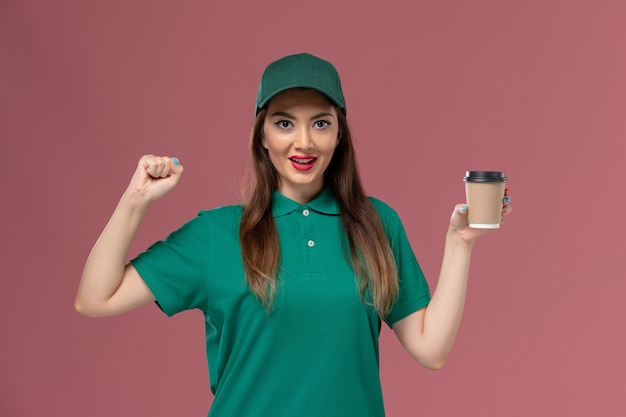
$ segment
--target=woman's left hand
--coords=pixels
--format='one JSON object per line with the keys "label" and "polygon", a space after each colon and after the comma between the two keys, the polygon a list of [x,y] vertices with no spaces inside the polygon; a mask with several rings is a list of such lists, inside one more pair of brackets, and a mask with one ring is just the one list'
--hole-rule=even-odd
{"label": "woman's left hand", "polygon": [[[471,244],[477,238],[495,229],[489,229],[469,228],[468,213],[469,209],[466,204],[458,204],[453,211],[450,222],[450,232],[455,233],[464,241]],[[509,191],[507,188],[503,198],[502,221],[500,222],[504,223],[504,218],[510,214],[512,210],[510,203]]]}

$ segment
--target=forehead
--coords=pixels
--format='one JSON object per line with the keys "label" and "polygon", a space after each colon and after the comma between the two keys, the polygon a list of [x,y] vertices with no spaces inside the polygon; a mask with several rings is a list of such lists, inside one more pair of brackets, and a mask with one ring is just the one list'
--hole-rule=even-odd
{"label": "forehead", "polygon": [[322,108],[327,111],[334,110],[334,105],[325,95],[314,89],[298,88],[294,88],[283,91],[272,98],[267,107],[269,112],[291,108],[300,107],[311,107]]}

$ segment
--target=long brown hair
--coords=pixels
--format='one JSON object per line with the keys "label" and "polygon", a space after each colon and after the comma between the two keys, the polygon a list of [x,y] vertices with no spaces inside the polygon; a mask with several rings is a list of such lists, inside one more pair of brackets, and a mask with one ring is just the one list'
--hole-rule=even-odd
{"label": "long brown hair", "polygon": [[[324,174],[326,185],[330,187],[338,202],[342,221],[349,246],[349,258],[358,278],[360,292],[363,299],[374,306],[381,319],[387,316],[398,294],[398,281],[396,265],[391,249],[386,239],[378,214],[364,192],[360,179],[351,135],[345,115],[341,109],[336,108],[339,127],[339,139],[331,160]],[[279,184],[279,177],[262,143],[266,111],[262,108],[257,115],[250,139],[250,149],[253,167],[251,188],[244,202],[244,210],[241,218],[239,235],[246,281],[250,289],[269,309],[272,305],[277,288],[277,277],[280,260],[279,239],[271,208],[272,197]]]}

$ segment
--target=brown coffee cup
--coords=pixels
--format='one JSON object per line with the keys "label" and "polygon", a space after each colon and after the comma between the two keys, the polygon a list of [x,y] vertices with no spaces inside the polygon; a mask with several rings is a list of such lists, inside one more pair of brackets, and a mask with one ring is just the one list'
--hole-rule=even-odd
{"label": "brown coffee cup", "polygon": [[494,229],[500,227],[502,219],[503,201],[507,179],[504,172],[486,171],[466,171],[465,182],[466,198],[468,209],[468,215],[469,225],[471,228]]}

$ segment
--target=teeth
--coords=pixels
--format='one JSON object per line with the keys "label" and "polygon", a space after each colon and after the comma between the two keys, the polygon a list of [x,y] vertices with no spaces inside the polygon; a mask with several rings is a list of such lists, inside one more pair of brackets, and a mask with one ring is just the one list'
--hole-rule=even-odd
{"label": "teeth", "polygon": [[293,161],[302,164],[307,164],[313,161],[314,159],[315,158],[307,159],[300,159],[292,158]]}

